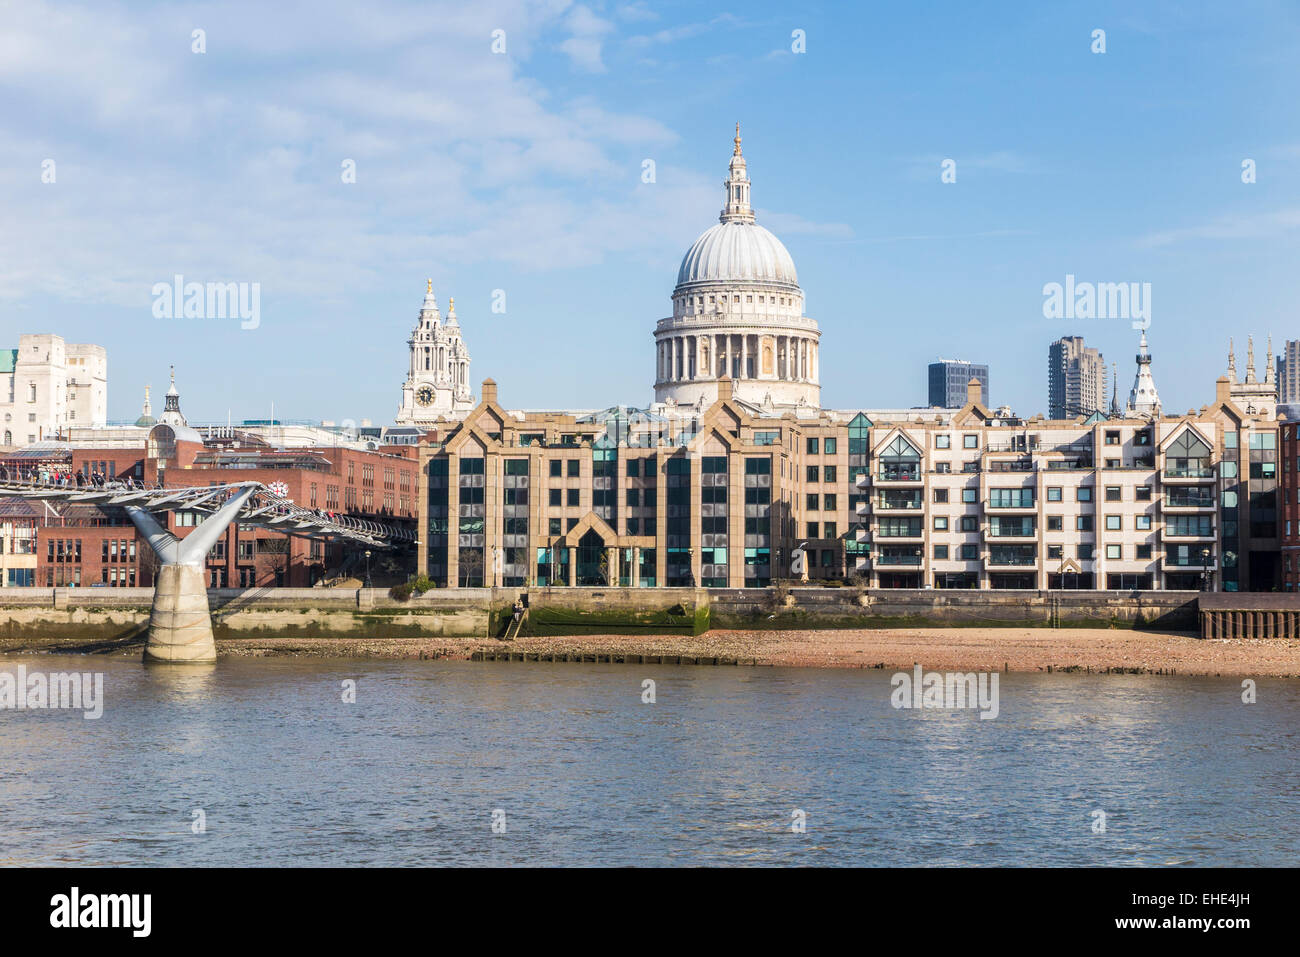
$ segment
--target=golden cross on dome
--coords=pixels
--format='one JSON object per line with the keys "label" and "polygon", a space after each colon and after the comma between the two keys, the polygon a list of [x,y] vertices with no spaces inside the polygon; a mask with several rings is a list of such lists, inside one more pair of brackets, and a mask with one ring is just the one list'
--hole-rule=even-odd
{"label": "golden cross on dome", "polygon": [[739,121],[736,124],[736,134],[734,140],[734,155],[742,155],[741,146],[741,138],[739,130]]}
{"label": "golden cross on dome", "polygon": [[432,291],[432,280],[427,278],[426,295],[431,295]]}

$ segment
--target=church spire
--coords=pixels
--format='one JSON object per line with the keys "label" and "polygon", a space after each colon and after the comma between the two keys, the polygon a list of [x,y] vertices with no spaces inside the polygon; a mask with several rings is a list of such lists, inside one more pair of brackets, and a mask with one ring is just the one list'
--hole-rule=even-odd
{"label": "church spire", "polygon": [[1229,344],[1227,374],[1230,381],[1235,382],[1237,378],[1235,355],[1235,351],[1232,337],[1230,337]]}
{"label": "church spire", "polygon": [[1276,384],[1276,364],[1274,360],[1270,333],[1268,337],[1266,358],[1265,375],[1265,383],[1271,385]]}
{"label": "church spire", "polygon": [[1256,375],[1253,342],[1253,335],[1248,337],[1247,367],[1246,374],[1246,383],[1251,384],[1257,382]]}
{"label": "church spire", "polygon": [[726,198],[718,220],[723,223],[735,222],[752,224],[755,220],[750,201],[750,183],[747,173],[745,160],[742,154],[739,125],[737,121],[733,155],[730,161],[728,178],[724,183]]}
{"label": "church spire", "polygon": [[1137,371],[1128,402],[1128,411],[1156,416],[1160,414],[1161,404],[1151,372],[1152,357],[1149,352],[1145,331],[1143,331],[1140,338],[1139,350],[1136,357]]}

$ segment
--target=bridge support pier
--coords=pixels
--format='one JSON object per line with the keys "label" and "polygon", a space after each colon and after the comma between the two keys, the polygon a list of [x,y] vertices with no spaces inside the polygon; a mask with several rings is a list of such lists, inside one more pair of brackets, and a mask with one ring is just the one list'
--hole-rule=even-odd
{"label": "bridge support pier", "polygon": [[258,486],[253,484],[234,495],[182,540],[164,529],[148,511],[133,505],[126,505],[127,513],[160,561],[154,592],[148,633],[143,656],[145,662],[185,664],[215,662],[217,657],[203,567],[204,558]]}
{"label": "bridge support pier", "polygon": [[216,650],[211,621],[211,616],[202,569],[180,564],[165,564],[160,567],[155,586],[144,658],[146,662],[190,663],[209,663],[216,661]]}

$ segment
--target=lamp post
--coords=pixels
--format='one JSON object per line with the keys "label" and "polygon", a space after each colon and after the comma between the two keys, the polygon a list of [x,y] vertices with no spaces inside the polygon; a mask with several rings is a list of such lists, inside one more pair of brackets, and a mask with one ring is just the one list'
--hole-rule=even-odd
{"label": "lamp post", "polygon": [[371,579],[370,566],[371,552],[368,548],[365,552],[366,566],[366,573],[365,586],[369,588],[373,587]]}
{"label": "lamp post", "polygon": [[1203,591],[1209,591],[1209,574],[1210,548],[1203,548],[1201,553],[1203,561],[1202,588]]}

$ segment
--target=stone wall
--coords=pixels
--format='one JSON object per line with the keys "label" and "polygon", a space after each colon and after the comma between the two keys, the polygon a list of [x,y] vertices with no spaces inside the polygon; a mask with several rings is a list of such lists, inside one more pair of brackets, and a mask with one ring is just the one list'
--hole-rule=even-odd
{"label": "stone wall", "polygon": [[[404,602],[391,599],[385,589],[305,589],[209,590],[215,638],[284,637],[396,638],[433,636],[480,637],[505,633],[515,598],[527,593],[529,610],[524,634],[699,634],[710,629],[782,629],[937,627],[1125,627],[1197,632],[1197,592],[864,590],[851,588],[681,589],[574,588],[435,589]],[[149,620],[152,589],[0,588],[0,638],[80,638],[88,640],[119,640],[142,636]]]}

